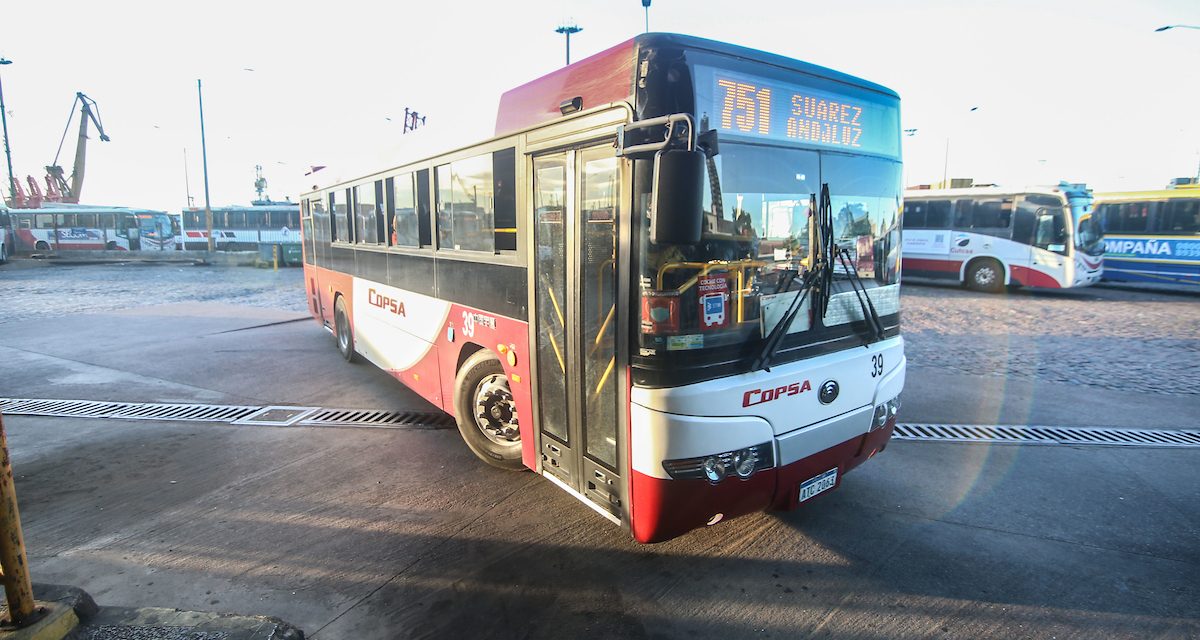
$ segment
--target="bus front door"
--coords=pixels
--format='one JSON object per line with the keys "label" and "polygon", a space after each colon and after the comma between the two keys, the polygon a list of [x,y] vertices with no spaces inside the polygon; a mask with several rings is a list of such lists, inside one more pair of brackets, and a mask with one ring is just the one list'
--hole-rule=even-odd
{"label": "bus front door", "polygon": [[622,467],[625,432],[617,427],[621,413],[616,348],[620,312],[617,305],[617,257],[620,192],[620,165],[610,145],[533,156],[533,259],[534,321],[531,330],[536,347],[536,401],[538,405],[537,433],[542,473],[558,481],[614,519],[622,518]]}

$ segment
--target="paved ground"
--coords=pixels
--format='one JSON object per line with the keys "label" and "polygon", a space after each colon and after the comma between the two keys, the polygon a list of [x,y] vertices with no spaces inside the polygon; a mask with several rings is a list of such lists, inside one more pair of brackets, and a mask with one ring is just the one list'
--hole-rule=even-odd
{"label": "paved ground", "polygon": [[[103,605],[176,607],[280,616],[318,638],[469,637],[572,638],[803,637],[1200,637],[1200,450],[1031,447],[892,442],[887,451],[847,477],[843,488],[800,512],[749,516],[657,546],[638,546],[624,533],[532,473],[502,473],[475,462],[454,431],[240,427],[154,422],[14,417],[6,419],[35,579],[83,586]],[[269,311],[270,300],[294,300],[300,273],[216,268],[210,276],[240,292],[235,305],[207,303],[139,307],[138,276],[127,276],[123,309],[80,315],[80,298],[53,313],[57,295],[88,275],[0,267],[0,396],[305,404],[354,407],[429,408],[380,371],[341,362],[327,333],[294,311]],[[1190,426],[1199,402],[1191,387],[1116,389],[1003,355],[1049,349],[1023,327],[1065,302],[1107,322],[1129,322],[1140,313],[1194,354],[1196,298],[1104,292],[1081,298],[1025,294],[981,300],[956,289],[909,287],[904,300],[912,360],[903,418],[908,421]],[[970,367],[940,355],[955,339],[974,346],[979,360]],[[1108,340],[1090,340],[1082,322],[1077,343],[1060,348],[1103,356]],[[8,280],[16,273],[31,288],[16,301]],[[939,330],[931,319],[944,309],[961,318]],[[973,321],[965,313],[975,304],[992,305],[995,312]]]}

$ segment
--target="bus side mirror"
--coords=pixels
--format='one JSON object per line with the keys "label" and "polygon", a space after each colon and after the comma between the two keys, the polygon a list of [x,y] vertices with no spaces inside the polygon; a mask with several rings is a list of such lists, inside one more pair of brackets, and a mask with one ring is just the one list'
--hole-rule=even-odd
{"label": "bus side mirror", "polygon": [[703,195],[705,156],[703,152],[696,150],[673,149],[660,151],[654,157],[654,173],[650,212],[650,242],[657,244],[697,244],[701,239],[703,216]]}

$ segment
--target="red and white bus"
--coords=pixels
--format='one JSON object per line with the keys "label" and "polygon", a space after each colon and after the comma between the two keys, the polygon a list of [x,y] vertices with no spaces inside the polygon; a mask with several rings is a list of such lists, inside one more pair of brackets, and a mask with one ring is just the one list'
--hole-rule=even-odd
{"label": "red and white bus", "polygon": [[153,251],[174,250],[176,243],[174,227],[171,218],[164,212],[122,207],[54,203],[50,206],[34,209],[10,209],[5,211],[12,245],[6,247],[9,256],[17,252],[64,251],[76,250]]}
{"label": "red and white bus", "polygon": [[942,190],[911,189],[904,194],[904,275],[956,280],[975,290],[998,292],[1009,286],[1064,288],[1088,286],[1100,281],[1103,271],[1104,237],[1092,210],[1092,192],[1085,185],[1062,182],[1057,187],[1010,190],[994,187],[977,187]]}
{"label": "red and white bus", "polygon": [[901,165],[898,95],[883,87],[814,65],[732,45],[676,35],[645,34],[507,92],[501,98],[495,137],[476,145],[409,161],[357,179],[319,185],[301,201],[306,287],[312,314],[333,333],[346,359],[365,358],[457,418],[460,433],[477,457],[500,468],[535,470],[643,542],[660,541],[749,512],[795,508],[842,483],[845,473],[884,449],[892,432],[906,369],[899,315]]}

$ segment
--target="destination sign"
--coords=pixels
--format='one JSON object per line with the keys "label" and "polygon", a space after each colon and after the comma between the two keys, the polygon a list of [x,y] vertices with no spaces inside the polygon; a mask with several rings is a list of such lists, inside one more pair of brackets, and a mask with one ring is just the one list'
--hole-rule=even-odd
{"label": "destination sign", "polygon": [[854,95],[841,94],[785,82],[699,66],[696,70],[698,92],[697,109],[701,118],[707,116],[710,127],[724,134],[791,142],[816,146],[892,156],[899,156],[899,115],[897,106]]}

